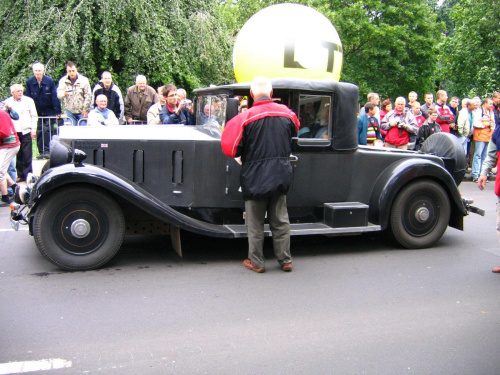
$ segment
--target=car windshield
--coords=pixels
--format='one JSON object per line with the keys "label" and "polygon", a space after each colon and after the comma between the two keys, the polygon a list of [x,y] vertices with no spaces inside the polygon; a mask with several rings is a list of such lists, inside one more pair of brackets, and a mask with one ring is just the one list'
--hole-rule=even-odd
{"label": "car windshield", "polygon": [[225,95],[210,95],[206,96],[202,96],[200,101],[199,99],[197,103],[196,114],[196,125],[203,125],[215,128],[219,128],[220,131],[222,131],[225,125],[226,119],[226,104],[227,100]]}

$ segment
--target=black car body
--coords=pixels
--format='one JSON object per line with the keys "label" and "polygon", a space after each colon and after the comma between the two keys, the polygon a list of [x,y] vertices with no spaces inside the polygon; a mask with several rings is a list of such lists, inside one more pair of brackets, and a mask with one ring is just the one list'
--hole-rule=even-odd
{"label": "black car body", "polygon": [[[97,268],[113,257],[120,247],[125,233],[170,233],[174,249],[181,253],[179,230],[217,237],[233,238],[246,236],[244,207],[239,180],[240,166],[237,161],[223,155],[220,144],[220,135],[226,122],[238,113],[238,97],[247,96],[250,102],[249,82],[195,90],[197,126],[172,125],[101,127],[61,127],[59,140],[52,143],[50,165],[32,187],[19,193],[18,201],[23,203],[12,212],[12,222],[26,221],[39,249],[47,259],[64,269],[72,270]],[[449,226],[462,230],[468,207],[461,197],[457,187],[465,174],[465,158],[460,143],[450,134],[431,136],[427,153],[358,146],[357,126],[358,88],[353,84],[319,80],[275,79],[273,83],[274,98],[294,110],[301,121],[300,135],[292,140],[293,181],[287,199],[292,235],[335,234],[352,234],[389,229],[402,246],[412,248],[431,247]]]}

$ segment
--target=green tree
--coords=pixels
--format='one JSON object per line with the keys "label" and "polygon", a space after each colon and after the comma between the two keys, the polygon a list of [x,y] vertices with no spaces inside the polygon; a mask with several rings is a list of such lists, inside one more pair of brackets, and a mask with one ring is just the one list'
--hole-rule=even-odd
{"label": "green tree", "polygon": [[[426,0],[406,0],[403,5],[400,1],[392,0],[381,1],[375,0],[302,0],[298,2],[311,6],[329,18],[339,33],[344,51],[344,59],[341,80],[352,82],[360,86],[361,102],[369,91],[379,92],[384,97],[407,96],[408,92],[414,90],[422,94],[435,88],[436,54],[444,24],[436,22],[437,15]],[[224,19],[234,35],[253,14],[264,7],[283,1],[262,0],[257,2],[252,0],[241,0],[223,5]]]}
{"label": "green tree", "polygon": [[0,57],[4,63],[0,67],[0,85],[4,89],[3,96],[7,95],[5,88],[14,83],[23,83],[31,74],[31,63],[38,61],[47,65],[47,73],[57,80],[65,74],[64,65],[67,60],[75,62],[83,74],[87,75],[92,82],[96,82],[103,70],[109,70],[115,74],[115,81],[124,89],[132,84],[137,74],[145,74],[152,86],[173,82],[189,90],[215,82],[219,83],[232,82],[234,78],[231,66],[232,41],[218,13],[218,5],[215,1],[195,0],[182,2],[170,0],[29,0],[25,2],[6,0],[6,4],[0,9],[1,25],[4,35],[0,43]]}
{"label": "green tree", "polygon": [[350,1],[338,0],[322,6],[324,14],[328,16],[339,31],[344,49],[344,65],[342,79],[359,84],[361,96],[374,91],[385,97],[407,96],[408,92],[414,90],[422,94],[434,88],[434,74],[436,67],[436,49],[439,42],[442,25],[436,22],[436,15],[425,0],[408,0],[403,3],[395,0],[377,1]]}
{"label": "green tree", "polygon": [[500,6],[497,1],[489,0],[459,0],[452,9],[450,16],[454,24],[454,32],[447,38],[443,39],[440,58],[442,62],[439,73],[439,77],[443,88],[461,97],[478,95],[482,97],[490,94],[499,88],[500,83],[499,72],[500,46],[498,42],[498,36],[500,32],[500,25],[498,21],[500,14]]}

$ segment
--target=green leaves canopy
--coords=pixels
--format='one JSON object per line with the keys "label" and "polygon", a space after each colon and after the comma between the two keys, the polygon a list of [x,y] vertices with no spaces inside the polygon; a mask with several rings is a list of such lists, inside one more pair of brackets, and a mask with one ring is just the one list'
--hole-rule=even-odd
{"label": "green leaves canopy", "polygon": [[[0,87],[4,89],[0,96],[9,96],[8,86],[13,83],[23,83],[31,74],[31,64],[37,60],[47,65],[47,73],[57,80],[65,74],[64,65],[67,60],[75,61],[81,71],[95,83],[104,69],[112,71],[119,86],[124,89],[133,84],[136,74],[145,74],[152,87],[173,82],[189,91],[196,87],[233,82],[232,59],[232,47],[238,31],[253,14],[264,7],[284,1],[268,0],[235,0],[231,2],[212,0],[52,0],[5,0],[0,12],[3,33],[0,42]],[[437,0],[383,0],[303,0],[299,2],[315,8],[330,19],[339,32],[344,50],[343,79],[360,85],[361,102],[369,91],[379,92],[382,97],[406,96],[409,91],[414,90],[421,94],[443,88],[453,95],[486,95],[498,89],[500,46],[496,41],[500,25],[500,5],[491,0],[447,0],[438,6]]]}
{"label": "green leaves canopy", "polygon": [[461,0],[452,7],[450,14],[452,21],[452,31],[449,38],[443,38],[442,49],[445,53],[441,55],[442,64],[439,74],[448,90],[461,97],[478,95],[482,97],[500,89],[500,69],[499,65],[500,57],[500,45],[497,38],[500,33],[500,5],[497,1],[489,0]]}
{"label": "green leaves canopy", "polygon": [[173,82],[190,90],[197,87],[215,82],[221,83],[234,81],[230,58],[232,43],[226,29],[217,16],[217,5],[213,2],[194,0],[187,2],[160,0],[141,1],[137,0],[30,0],[23,2],[10,0],[0,11],[2,29],[10,32],[4,32],[0,47],[0,57],[4,62],[0,67],[0,83],[4,89],[12,83],[23,83],[32,74],[30,65],[37,61],[46,64],[47,73],[57,80],[65,73],[64,64],[69,60],[77,64],[81,73],[88,76],[95,83],[104,69],[115,73],[115,81],[124,89],[132,84],[137,74],[146,74],[149,84],[156,86]]}

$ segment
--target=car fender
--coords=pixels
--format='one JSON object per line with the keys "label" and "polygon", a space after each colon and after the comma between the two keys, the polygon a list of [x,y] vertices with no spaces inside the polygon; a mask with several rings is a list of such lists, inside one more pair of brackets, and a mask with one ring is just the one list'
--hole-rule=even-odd
{"label": "car fender", "polygon": [[30,204],[30,217],[36,214],[37,207],[44,198],[70,185],[80,185],[93,186],[107,192],[113,196],[118,196],[158,219],[169,224],[194,233],[216,237],[233,238],[234,234],[224,226],[204,222],[184,215],[156,198],[130,181],[116,173],[96,166],[85,164],[80,165],[66,164],[47,170],[40,178],[35,185]]}
{"label": "car fender", "polygon": [[452,209],[452,214],[450,220],[450,225],[458,229],[463,229],[463,216],[467,216],[467,211],[462,201],[458,188],[449,172],[441,165],[431,160],[423,159],[402,159],[397,162],[393,163],[382,172],[376,181],[370,197],[370,205],[369,218],[370,222],[377,223],[384,229],[388,227],[392,204],[399,191],[407,184],[418,179],[431,179],[439,183],[445,190],[449,196]]}

